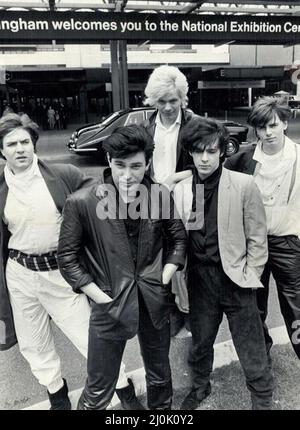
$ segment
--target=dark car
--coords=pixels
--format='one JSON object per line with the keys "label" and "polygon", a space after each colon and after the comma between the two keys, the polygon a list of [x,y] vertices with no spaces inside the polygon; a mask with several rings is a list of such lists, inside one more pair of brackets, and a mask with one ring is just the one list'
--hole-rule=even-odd
{"label": "dark car", "polygon": [[[77,129],[72,135],[67,145],[70,151],[79,154],[83,154],[85,155],[94,153],[98,157],[103,160],[105,159],[102,147],[102,141],[106,138],[118,127],[133,124],[139,124],[151,116],[154,111],[153,108],[142,107],[133,109],[121,110],[111,114],[99,123],[88,124]],[[239,151],[240,144],[246,141],[248,131],[248,127],[232,121],[222,121],[230,133],[230,140],[226,152],[226,156],[232,155]]]}

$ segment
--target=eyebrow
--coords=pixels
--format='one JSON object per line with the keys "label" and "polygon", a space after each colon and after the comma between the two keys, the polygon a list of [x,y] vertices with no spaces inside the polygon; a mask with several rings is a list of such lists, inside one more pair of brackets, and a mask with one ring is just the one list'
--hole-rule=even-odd
{"label": "eyebrow", "polygon": [[[6,142],[7,145],[11,144],[15,144],[19,142],[19,140],[13,140],[15,141],[10,141]],[[26,139],[20,140],[21,143],[26,142],[30,140],[29,138],[24,138]]]}

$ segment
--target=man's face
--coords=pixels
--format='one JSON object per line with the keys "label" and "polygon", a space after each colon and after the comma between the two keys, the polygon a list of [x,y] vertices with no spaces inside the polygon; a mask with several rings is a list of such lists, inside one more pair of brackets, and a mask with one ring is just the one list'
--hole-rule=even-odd
{"label": "man's face", "polygon": [[165,119],[169,121],[176,121],[181,105],[181,100],[176,91],[177,90],[174,90],[170,92],[163,96],[157,101],[156,106],[162,119]]}
{"label": "man's face", "polygon": [[220,164],[220,160],[221,154],[219,146],[217,142],[213,142],[215,143],[210,144],[203,148],[199,145],[199,148],[194,151],[190,153],[192,157],[200,178],[203,180],[209,177],[213,172],[217,170]]}
{"label": "man's face", "polygon": [[24,171],[32,164],[33,160],[34,150],[34,146],[30,134],[25,130],[21,128],[17,128],[4,136],[2,145],[3,147],[1,151],[7,162],[8,167],[16,174]]}
{"label": "man's face", "polygon": [[256,130],[257,137],[262,141],[263,149],[266,153],[273,154],[281,150],[284,144],[284,132],[287,128],[287,121],[281,121],[277,114],[275,113],[273,118],[269,121],[262,127],[257,127]]}
{"label": "man's face", "polygon": [[112,175],[113,180],[120,192],[124,192],[130,195],[134,195],[143,179],[145,173],[148,166],[147,166],[144,152],[141,151],[137,153],[126,158],[115,158],[109,159],[109,165],[111,169]]}

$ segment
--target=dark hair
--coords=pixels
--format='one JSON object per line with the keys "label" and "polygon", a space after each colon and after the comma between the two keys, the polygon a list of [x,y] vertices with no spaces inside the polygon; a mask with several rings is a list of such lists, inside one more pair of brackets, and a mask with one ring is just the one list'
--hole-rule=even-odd
{"label": "dark hair", "polygon": [[204,151],[204,149],[212,144],[217,140],[222,156],[220,157],[222,161],[225,159],[225,153],[229,138],[229,133],[225,126],[221,122],[211,118],[206,118],[198,116],[195,116],[183,127],[181,135],[181,141],[185,150],[192,153],[199,149]]}
{"label": "dark hair", "polygon": [[36,143],[38,139],[39,135],[38,130],[38,125],[31,120],[26,114],[19,115],[14,113],[8,113],[0,118],[0,149],[3,149],[3,138],[8,134],[16,129],[21,128],[25,130],[29,133],[35,150],[36,148]]}
{"label": "dark hair", "polygon": [[248,122],[254,129],[264,127],[267,123],[273,119],[276,113],[281,121],[287,121],[291,117],[292,113],[290,108],[285,100],[281,98],[272,97],[268,96],[265,96],[258,99],[252,108],[247,120]]}
{"label": "dark hair", "polygon": [[154,146],[153,140],[147,131],[143,126],[139,125],[132,124],[127,126],[120,127],[114,130],[112,134],[103,142],[103,147],[104,151],[108,153],[111,158],[126,158],[139,152],[144,152],[147,165],[153,154]]}

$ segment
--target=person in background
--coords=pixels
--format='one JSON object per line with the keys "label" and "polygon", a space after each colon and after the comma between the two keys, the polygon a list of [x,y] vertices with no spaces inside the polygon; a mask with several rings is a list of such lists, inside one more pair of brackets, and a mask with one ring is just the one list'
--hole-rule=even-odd
{"label": "person in background", "polygon": [[[186,177],[185,169],[192,163],[192,159],[182,146],[181,139],[181,132],[184,125],[188,123],[194,115],[192,111],[186,108],[187,104],[188,83],[186,77],[177,67],[165,65],[155,68],[148,80],[145,90],[145,94],[146,98],[144,104],[155,107],[155,112],[144,123],[145,128],[154,139],[155,146],[152,160],[149,168],[152,179],[159,183],[163,183],[172,190],[176,183]],[[175,302],[170,316],[171,326],[171,336],[175,336],[186,323],[186,328],[189,328],[187,297],[181,297],[181,289],[178,281],[179,277],[175,276],[172,281],[172,290]]]}

